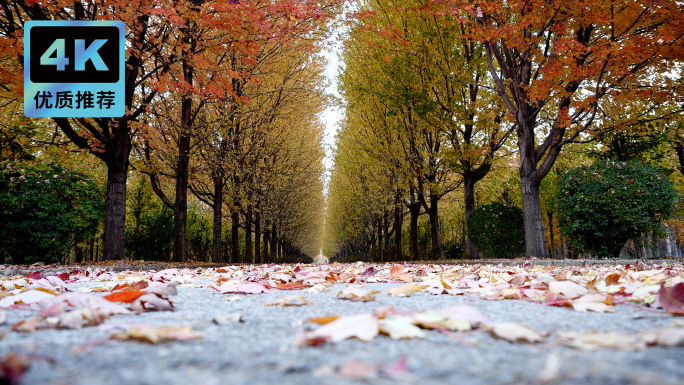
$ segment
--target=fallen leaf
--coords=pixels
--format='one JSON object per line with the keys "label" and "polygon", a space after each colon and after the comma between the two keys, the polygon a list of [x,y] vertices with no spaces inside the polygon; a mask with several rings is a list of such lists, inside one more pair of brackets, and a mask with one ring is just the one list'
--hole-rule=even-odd
{"label": "fallen leaf", "polygon": [[28,319],[20,321],[12,326],[12,330],[18,332],[30,333],[35,332],[39,320],[39,316],[34,316]]}
{"label": "fallen leaf", "polygon": [[605,281],[606,285],[617,285],[620,277],[620,274],[617,272],[612,272],[605,276]]}
{"label": "fallen leaf", "polygon": [[31,290],[7,297],[0,299],[0,308],[5,307],[9,307],[17,303],[23,303],[28,304],[37,303],[45,299],[50,298],[55,298],[55,294],[51,294],[42,290]]}
{"label": "fallen leaf", "polygon": [[306,345],[319,344],[324,341],[338,342],[353,337],[355,337],[362,341],[367,342],[373,339],[379,332],[379,327],[378,320],[372,313],[362,313],[343,317],[324,325],[313,331],[299,336],[295,341],[297,345],[301,346]]}
{"label": "fallen leaf", "polygon": [[391,315],[383,319],[379,320],[379,331],[390,336],[390,338],[396,340],[401,339],[424,338],[426,334],[423,330],[414,325],[411,317]]}
{"label": "fallen leaf", "polygon": [[313,303],[303,297],[299,296],[300,297],[285,297],[278,301],[275,301],[264,304],[263,306],[277,306],[281,307],[292,306],[297,306],[310,305]]}
{"label": "fallen leaf", "polygon": [[218,315],[214,317],[213,322],[219,325],[223,326],[237,323],[242,322],[242,314],[240,313],[226,313],[228,314],[224,314]]}
{"label": "fallen leaf", "polygon": [[370,291],[366,289],[359,285],[349,285],[337,294],[337,298],[342,299],[348,299],[354,301],[361,301],[365,302],[370,301],[374,301],[375,299],[374,295],[380,292],[376,291]]}
{"label": "fallen leaf", "polygon": [[684,346],[684,327],[678,326],[666,326],[648,330],[639,334],[639,339],[647,345],[650,346],[675,347],[680,346]]}
{"label": "fallen leaf", "polygon": [[245,297],[237,295],[233,295],[235,296],[230,296],[232,297],[222,299],[222,301],[227,301],[231,302],[238,301],[245,299]]}
{"label": "fallen leaf", "polygon": [[582,296],[589,290],[572,281],[554,281],[549,283],[549,287],[548,292],[555,294],[561,294],[570,299],[576,298]]}
{"label": "fallen leaf", "polygon": [[309,322],[320,324],[320,325],[324,325],[336,320],[340,318],[339,316],[335,315],[332,316],[320,317],[309,319]]}
{"label": "fallen leaf", "polygon": [[136,312],[155,311],[173,311],[174,309],[173,305],[168,299],[160,297],[159,295],[152,293],[145,293],[134,300],[131,304],[131,310]]}
{"label": "fallen leaf", "polygon": [[658,294],[658,300],[663,309],[669,312],[677,314],[684,315],[684,283],[681,282],[676,284],[671,289],[667,289],[662,283]]}
{"label": "fallen leaf", "polygon": [[231,284],[219,286],[211,286],[222,294],[231,293],[254,294],[266,293],[270,293],[270,290],[265,286],[259,283],[241,283],[237,284]]}
{"label": "fallen leaf", "polygon": [[346,362],[339,370],[337,374],[341,377],[352,380],[358,380],[358,381],[371,379],[372,378],[377,377],[378,365],[360,362],[354,359],[350,359],[352,360]]}
{"label": "fallen leaf", "polygon": [[614,312],[614,306],[610,306],[605,302],[608,301],[609,296],[605,294],[599,293],[593,293],[591,294],[586,294],[570,302],[574,310],[581,312],[591,311],[596,312],[602,313],[609,312]]}
{"label": "fallen leaf", "polygon": [[470,325],[474,328],[484,324],[490,323],[490,319],[485,315],[477,308],[466,304],[456,304],[439,310],[440,312],[445,315],[450,319],[462,319],[468,321]]}
{"label": "fallen leaf", "polygon": [[96,310],[101,310],[106,311],[109,315],[120,314],[131,314],[131,311],[119,304],[105,300],[104,298],[93,294],[73,293],[67,293],[57,296],[51,296],[41,301],[38,305],[40,309],[44,312],[50,309],[58,308],[60,305],[63,309],[67,305],[76,308],[86,308]]}
{"label": "fallen leaf", "polygon": [[60,328],[73,329],[80,329],[85,326],[92,326],[101,324],[109,315],[106,311],[100,310],[95,310],[91,311],[90,309],[82,308],[62,313],[57,318],[56,326]]}
{"label": "fallen leaf", "polygon": [[10,351],[6,357],[0,358],[0,381],[4,384],[12,385],[21,383],[23,375],[30,367],[31,361],[30,357],[23,355],[14,353]]}
{"label": "fallen leaf", "polygon": [[141,325],[128,328],[125,332],[116,333],[111,336],[112,339],[123,340],[133,340],[145,342],[149,342],[154,344],[162,342],[168,342],[178,340],[188,340],[201,338],[205,336],[205,334],[192,331],[190,326],[156,327],[148,325]]}
{"label": "fallen leaf", "polygon": [[2,325],[6,322],[7,318],[7,313],[4,309],[0,309],[0,325]]}
{"label": "fallen leaf", "polygon": [[638,350],[644,348],[646,344],[640,340],[639,336],[616,332],[597,332],[593,331],[585,332],[570,332],[558,331],[558,337],[560,342],[569,347],[584,351],[591,351],[605,348],[623,350]]}
{"label": "fallen leaf", "polygon": [[428,287],[430,285],[410,283],[402,286],[389,289],[388,294],[398,297],[406,297],[413,293],[418,292]]}
{"label": "fallen leaf", "polygon": [[124,291],[120,292],[115,292],[111,294],[104,296],[103,298],[109,301],[114,302],[130,303],[132,302],[144,294],[146,293],[142,291]]}
{"label": "fallen leaf", "polygon": [[177,287],[179,283],[176,279],[168,282],[163,283],[155,282],[151,282],[148,287],[146,291],[148,293],[152,293],[157,294],[161,296],[172,296],[177,295]]}
{"label": "fallen leaf", "polygon": [[397,381],[410,382],[415,380],[414,376],[409,372],[408,367],[408,356],[402,356],[399,360],[390,363],[384,366],[381,370],[381,374],[384,376]]}
{"label": "fallen leaf", "polygon": [[306,290],[307,293],[309,293],[313,294],[322,292],[326,291],[330,291],[329,290],[325,285],[319,283],[307,289]]}
{"label": "fallen leaf", "polygon": [[491,335],[496,338],[504,339],[511,342],[524,342],[531,343],[542,342],[548,334],[520,324],[514,323],[496,323],[488,327]]}

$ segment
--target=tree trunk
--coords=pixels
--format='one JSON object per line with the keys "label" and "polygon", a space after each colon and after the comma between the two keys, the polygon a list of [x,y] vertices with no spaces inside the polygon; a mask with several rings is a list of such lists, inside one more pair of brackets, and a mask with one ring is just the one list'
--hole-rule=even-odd
{"label": "tree trunk", "polygon": [[245,241],[245,263],[253,263],[252,255],[252,205],[247,206],[245,229],[246,234]]}
{"label": "tree trunk", "polygon": [[441,240],[439,223],[438,210],[438,205],[439,197],[436,195],[430,195],[429,217],[431,230],[432,246],[432,258],[435,260],[443,260],[443,254],[441,246]]}
{"label": "tree trunk", "polygon": [[223,194],[223,184],[221,178],[214,178],[214,201],[213,210],[214,208],[213,217],[213,235],[212,262],[217,263],[221,263],[222,229],[222,216]]}
{"label": "tree trunk", "polygon": [[124,162],[124,167],[113,166],[108,164],[108,172],[106,202],[106,209],[103,234],[103,251],[102,260],[116,260],[124,258],[125,240],[126,189],[128,166],[128,155]]}
{"label": "tree trunk", "polygon": [[386,254],[388,254],[385,259],[389,260],[390,259],[389,252],[390,245],[389,224],[389,211],[385,209],[384,213],[382,226],[383,224],[384,244],[384,249]]}
{"label": "tree trunk", "polygon": [[403,215],[403,208],[401,203],[398,198],[395,202],[394,217],[394,225],[395,247],[396,245],[395,256],[397,262],[403,260],[402,243],[402,237]]}
{"label": "tree trunk", "polygon": [[465,211],[466,243],[466,251],[467,259],[471,259],[473,260],[478,258],[478,251],[476,245],[472,241],[470,236],[467,230],[468,221],[475,209],[474,188],[475,183],[469,176],[466,172],[464,175],[464,199]]}
{"label": "tree trunk", "polygon": [[[190,155],[190,149],[192,134],[192,98],[184,94],[181,104],[181,122],[180,135],[178,145],[178,160],[176,168],[175,209],[175,223],[177,234],[174,243],[173,260],[176,262],[183,262],[187,261],[187,230],[186,226],[187,218],[187,198]],[[192,85],[193,81],[193,67],[185,60],[183,60],[183,68],[184,80],[187,85]]]}
{"label": "tree trunk", "polygon": [[409,208],[410,214],[410,247],[411,261],[414,258],[419,258],[418,232],[418,219],[420,212],[420,208],[421,206],[419,202],[416,202],[411,204]]}
{"label": "tree trunk", "polygon": [[553,213],[550,209],[547,213],[548,218],[549,222],[550,242],[551,243],[550,248],[551,255],[549,256],[553,259],[558,259],[555,250],[555,245],[554,228],[553,217]]}
{"label": "tree trunk", "polygon": [[255,264],[259,264],[262,263],[261,258],[261,227],[260,212],[256,210],[254,223],[255,229]]}
{"label": "tree trunk", "polygon": [[268,229],[264,231],[264,242],[263,259],[263,263],[269,263],[270,261],[270,255],[269,251],[270,241],[270,229],[269,231]]}
{"label": "tree trunk", "polygon": [[277,243],[277,259],[278,263],[281,263],[282,261],[282,240],[279,240]]}
{"label": "tree trunk", "polygon": [[229,263],[238,263],[240,255],[239,252],[239,207],[235,206],[231,208],[231,257]]}
{"label": "tree trunk", "polygon": [[383,230],[382,221],[381,218],[378,222],[378,241],[379,249],[378,247],[379,253],[379,262],[382,263],[384,262],[384,251],[383,246],[384,248],[383,241]]}
{"label": "tree trunk", "polygon": [[523,171],[527,167],[521,166],[521,186],[523,206],[523,215],[525,231],[526,255],[539,258],[547,258],[544,233],[540,205],[539,191],[540,183],[533,180],[532,175],[533,170]]}
{"label": "tree trunk", "polygon": [[274,219],[274,223],[272,224],[271,235],[271,262],[276,264],[277,260],[277,228]]}

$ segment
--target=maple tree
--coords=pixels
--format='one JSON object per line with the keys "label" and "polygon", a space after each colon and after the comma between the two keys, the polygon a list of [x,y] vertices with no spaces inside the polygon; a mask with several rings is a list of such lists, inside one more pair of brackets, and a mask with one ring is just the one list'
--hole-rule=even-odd
{"label": "maple tree", "polygon": [[452,11],[462,22],[471,27],[468,37],[484,44],[489,71],[496,84],[494,88],[516,123],[527,254],[539,257],[546,257],[539,199],[539,185],[552,168],[563,147],[570,143],[590,139],[597,116],[614,104],[624,103],[637,98],[647,98],[659,103],[675,96],[672,91],[673,80],[668,74],[684,53],[684,38],[682,32],[684,9],[679,2],[665,1],[654,4],[648,1],[607,2],[523,1],[503,2],[497,1],[454,2]]}
{"label": "maple tree", "polygon": [[171,6],[161,5],[154,1],[141,0],[132,4],[128,2],[81,1],[40,3],[24,0],[9,4],[3,1],[0,5],[1,50],[12,60],[6,60],[0,75],[4,90],[13,98],[20,98],[22,93],[23,39],[23,21],[28,20],[123,20],[127,28],[125,87],[126,114],[120,118],[56,118],[52,119],[75,145],[93,154],[105,163],[108,171],[106,211],[102,259],[118,259],[124,256],[124,228],[126,208],[126,184],[133,141],[144,127],[145,118],[151,103],[165,99],[169,92],[179,97],[178,119],[180,126],[174,209],[178,233],[174,245],[174,259],[185,260],[185,224],[187,212],[187,184],[193,117],[202,103],[196,99],[221,97],[235,92],[231,85],[232,80],[245,75],[219,70],[222,61],[209,53],[237,52],[249,58],[260,45],[268,41],[283,41],[311,31],[317,24],[333,16],[337,2],[310,2],[294,4],[288,1],[256,2],[181,1]]}

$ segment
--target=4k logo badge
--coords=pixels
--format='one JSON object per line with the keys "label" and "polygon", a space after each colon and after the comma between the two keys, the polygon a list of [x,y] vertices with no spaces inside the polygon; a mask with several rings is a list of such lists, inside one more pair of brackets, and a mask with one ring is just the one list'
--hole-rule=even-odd
{"label": "4k logo badge", "polygon": [[122,21],[26,21],[25,26],[24,57],[24,103],[25,115],[29,117],[122,117],[125,112],[124,98],[125,38],[125,27]]}

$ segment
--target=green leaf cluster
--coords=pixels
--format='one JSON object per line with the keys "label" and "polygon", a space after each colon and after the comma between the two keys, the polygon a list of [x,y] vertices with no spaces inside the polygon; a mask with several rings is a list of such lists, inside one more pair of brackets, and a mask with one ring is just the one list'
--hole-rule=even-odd
{"label": "green leaf cluster", "polygon": [[104,202],[96,184],[85,175],[54,164],[26,162],[3,162],[0,171],[0,251],[4,260],[16,263],[57,262],[74,244],[94,236],[103,218]]}
{"label": "green leaf cluster", "polygon": [[567,237],[570,246],[601,258],[618,257],[623,246],[630,239],[638,237],[643,233],[660,233],[663,221],[672,216],[677,196],[671,181],[650,166],[635,162],[625,162],[605,160],[599,160],[589,166],[582,166],[567,172],[562,176],[557,201],[561,230]]}
{"label": "green leaf cluster", "polygon": [[469,235],[482,255],[489,258],[513,258],[525,255],[525,238],[523,217],[523,213],[521,209],[515,206],[502,204],[498,202],[495,202],[490,204],[481,206],[475,210],[468,220],[468,229]]}

